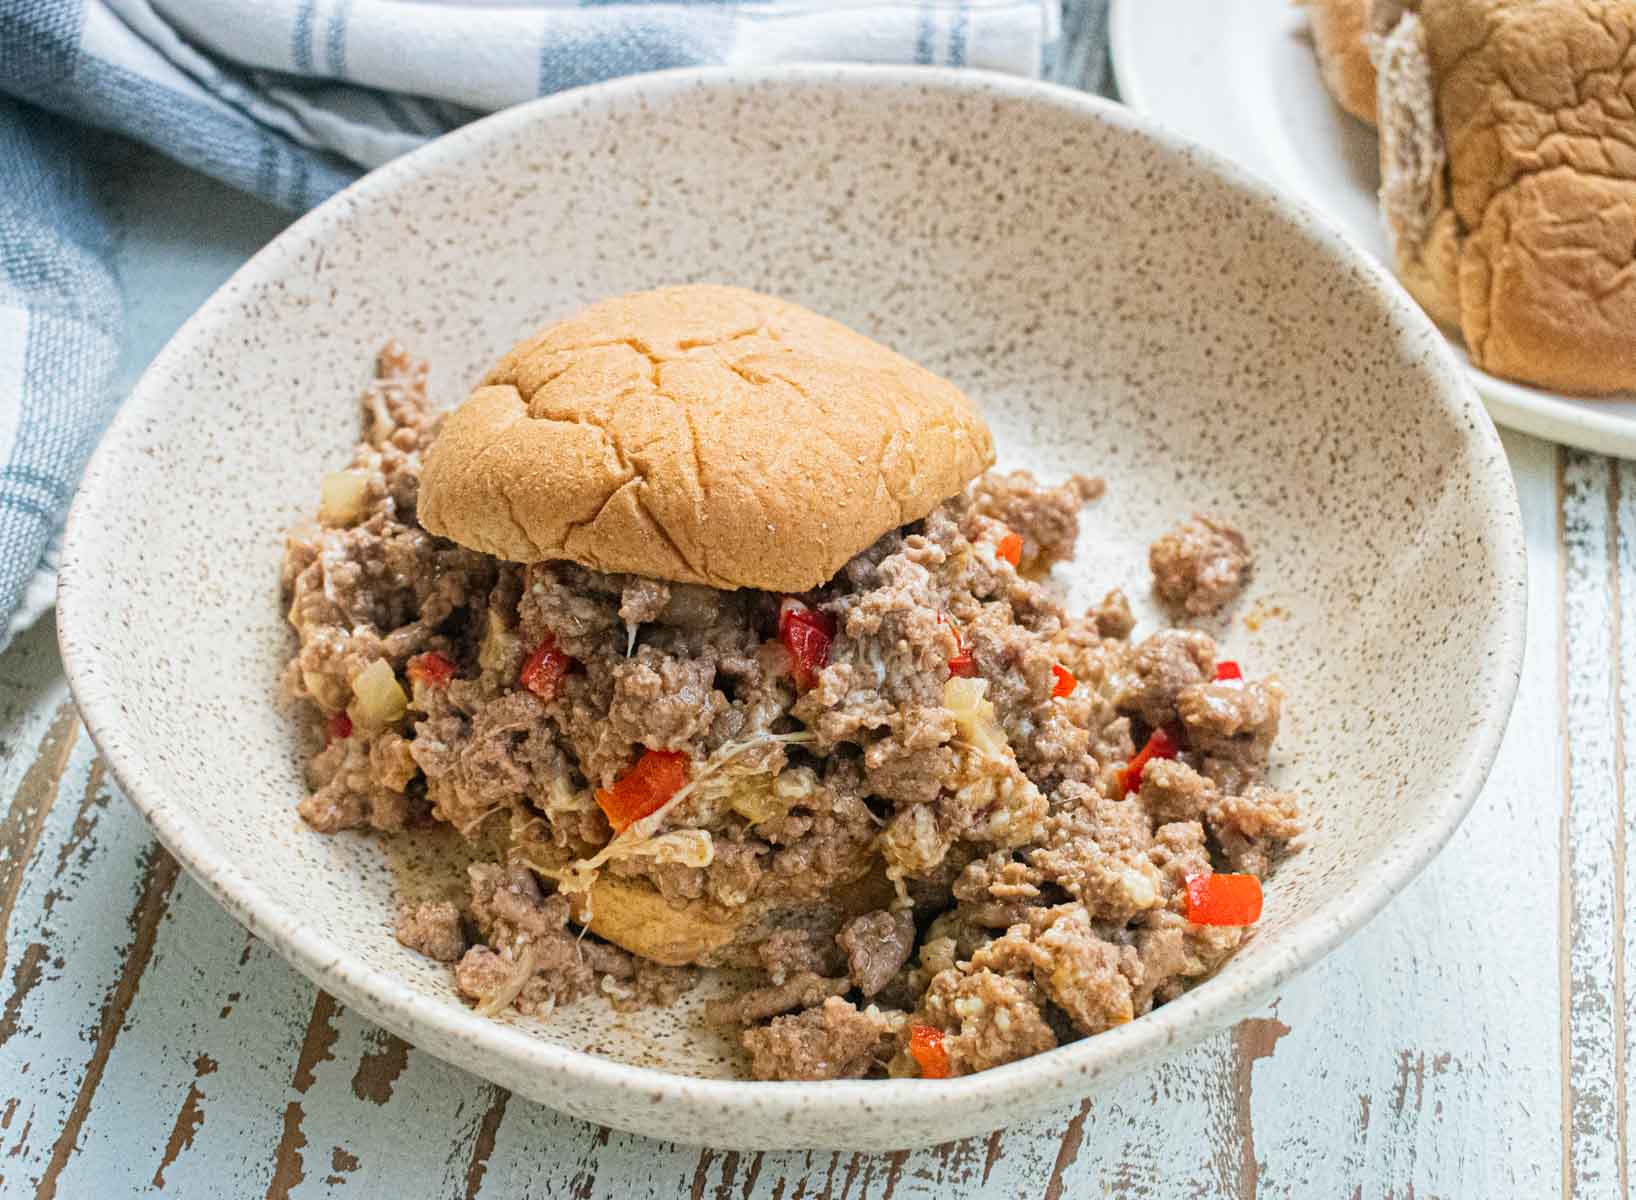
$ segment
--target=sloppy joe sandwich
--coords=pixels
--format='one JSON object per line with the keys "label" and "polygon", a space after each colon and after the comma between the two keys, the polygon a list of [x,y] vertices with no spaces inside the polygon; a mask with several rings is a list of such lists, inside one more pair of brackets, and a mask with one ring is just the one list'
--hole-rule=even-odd
{"label": "sloppy joe sandwich", "polygon": [[[606,300],[519,343],[448,416],[428,400],[425,367],[389,346],[362,401],[363,438],[347,467],[324,480],[318,518],[291,533],[282,580],[300,645],[287,674],[319,737],[300,814],[318,832],[450,824],[493,858],[471,869],[466,899],[404,905],[395,932],[404,945],[453,964],[455,989],[482,1012],[539,1014],[566,1003],[671,1004],[708,968],[740,968],[748,986],[708,1007],[708,1022],[734,1034],[756,1079],[964,1075],[1130,1021],[1217,968],[1260,914],[1260,880],[1303,828],[1298,802],[1266,779],[1285,693],[1276,678],[1219,658],[1213,639],[1197,629],[1155,629],[1139,639],[1121,591],[1074,611],[1050,571],[1076,549],[1079,509],[1102,494],[1100,479],[993,472],[993,440],[975,405],[952,384],[855,331],[788,302],[730,287],[688,285]],[[1221,513],[1182,520],[1153,545],[1154,594],[1180,620],[1229,610],[1253,570],[1251,542]]]}

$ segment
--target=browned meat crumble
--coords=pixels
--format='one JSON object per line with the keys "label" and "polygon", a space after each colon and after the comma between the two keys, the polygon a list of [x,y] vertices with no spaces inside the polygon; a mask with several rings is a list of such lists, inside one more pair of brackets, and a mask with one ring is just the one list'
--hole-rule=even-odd
{"label": "browned meat crumble", "polygon": [[[321,833],[448,822],[469,836],[501,834],[506,860],[472,867],[468,903],[406,905],[395,929],[401,943],[454,966],[456,988],[485,1012],[543,1013],[599,990],[620,1006],[674,1003],[698,972],[645,961],[586,932],[586,882],[597,874],[648,883],[669,903],[719,915],[819,900],[883,876],[897,902],[827,926],[779,928],[753,949],[763,983],[711,1008],[711,1019],[738,1028],[754,1078],[820,1079],[920,1072],[909,1031],[933,1029],[954,1075],[986,1069],[1134,1019],[1214,970],[1239,944],[1244,930],[1189,922],[1184,883],[1216,869],[1263,875],[1303,827],[1298,801],[1265,778],[1284,694],[1276,678],[1216,679],[1216,644],[1200,631],[1161,630],[1132,643],[1135,621],[1120,591],[1076,615],[1038,578],[1073,551],[1080,507],[1102,493],[1101,481],[1080,477],[1046,488],[1024,472],[988,475],[917,523],[886,535],[803,601],[835,622],[827,662],[803,691],[777,634],[780,597],[601,574],[567,562],[506,563],[428,535],[414,518],[421,454],[438,432],[421,365],[389,346],[362,404],[363,438],[344,477],[326,482],[324,512],[289,536],[282,585],[300,645],[286,676],[327,742],[311,759],[301,815]],[[1250,567],[1248,543],[1229,523],[1201,515],[1153,545],[1155,588],[1182,613],[1203,614],[1232,600]],[[597,799],[647,750],[685,754],[698,782],[646,837],[618,839]],[[548,638],[574,665],[546,699],[520,683],[530,653]],[[1179,755],[1149,760],[1127,791],[1122,770],[1153,731],[1179,738]],[[1023,541],[1016,566],[996,552],[1009,533]],[[969,653],[971,678],[953,678],[950,661]]]}
{"label": "browned meat crumble", "polygon": [[1150,549],[1150,562],[1156,594],[1170,607],[1191,617],[1214,614],[1230,604],[1246,584],[1253,560],[1243,533],[1223,520],[1205,515],[1196,515],[1157,540]]}

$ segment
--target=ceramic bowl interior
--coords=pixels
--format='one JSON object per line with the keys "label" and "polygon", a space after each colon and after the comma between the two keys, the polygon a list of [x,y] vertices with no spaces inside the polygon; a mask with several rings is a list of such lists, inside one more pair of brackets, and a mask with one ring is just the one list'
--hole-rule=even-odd
{"label": "ceramic bowl interior", "polygon": [[[1522,647],[1523,552],[1513,493],[1497,437],[1433,329],[1394,286],[1306,212],[1114,106],[1068,91],[978,75],[867,68],[660,74],[568,94],[498,115],[389,166],[293,226],[206,303],[151,367],[98,453],[73,515],[63,570],[61,637],[73,690],[120,783],[170,847],[233,913],[335,995],[417,1044],[555,1107],[639,1132],[729,1145],[897,1147],[971,1133],[1068,1101],[1237,1017],[1364,922],[1430,858],[1468,808],[1491,761],[1512,697]],[[1278,672],[1289,694],[1274,780],[1303,794],[1315,821],[1305,849],[1276,872],[1262,925],[1226,969],[1181,999],[1120,1029],[1002,1069],[933,1088],[915,1081],[772,1085],[733,1081],[736,1054],[689,1006],[621,1016],[594,998],[544,1019],[479,1019],[456,999],[447,969],[399,948],[390,933],[396,897],[459,888],[449,842],[317,836],[300,823],[297,726],[275,695],[292,640],[279,607],[282,531],[316,504],[319,477],[347,459],[373,354],[390,337],[430,360],[434,394],[451,405],[515,338],[606,294],[696,279],[730,282],[785,295],[854,326],[957,380],[985,409],[1004,467],[1104,473],[1109,493],[1088,510],[1077,564],[1057,576],[1079,604],[1114,586],[1147,597],[1146,543],[1195,509],[1227,514],[1248,532],[1258,556],[1253,586],[1232,618],[1210,629],[1253,672]]]}

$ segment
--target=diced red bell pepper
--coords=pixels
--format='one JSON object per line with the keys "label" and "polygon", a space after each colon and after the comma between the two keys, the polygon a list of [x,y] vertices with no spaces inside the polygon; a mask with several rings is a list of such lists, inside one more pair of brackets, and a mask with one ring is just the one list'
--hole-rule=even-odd
{"label": "diced red bell pepper", "polygon": [[1175,739],[1162,727],[1152,731],[1145,745],[1127,765],[1119,777],[1125,796],[1140,789],[1143,770],[1147,762],[1153,759],[1175,759],[1181,749]]}
{"label": "diced red bell pepper", "polygon": [[561,651],[552,635],[548,632],[541,642],[524,663],[518,679],[522,686],[548,702],[555,699],[560,690],[562,681],[572,667],[575,660]]}
{"label": "diced red bell pepper", "polygon": [[691,772],[691,760],[684,752],[645,750],[637,762],[608,789],[598,789],[596,799],[616,833],[622,832],[632,824],[658,810],[687,783]]}
{"label": "diced red bell pepper", "polygon": [[408,661],[406,671],[411,681],[424,683],[430,686],[439,687],[446,686],[455,674],[455,664],[447,657],[440,652],[432,651],[413,657]]}
{"label": "diced red bell pepper", "polygon": [[1232,660],[1222,660],[1216,664],[1214,677],[1216,681],[1242,680],[1242,672],[1239,664]]}
{"label": "diced red bell pepper", "polygon": [[338,712],[327,718],[324,725],[326,738],[326,743],[336,740],[343,740],[349,738],[353,731],[352,721],[346,712]]}
{"label": "diced red bell pepper", "polygon": [[1220,926],[1248,926],[1259,919],[1263,905],[1263,895],[1259,878],[1249,874],[1200,874],[1186,879],[1186,917],[1193,924]]}
{"label": "diced red bell pepper", "polygon": [[781,603],[779,615],[779,639],[790,655],[793,674],[799,689],[806,690],[816,685],[818,673],[827,663],[836,628],[834,618],[787,596]]}
{"label": "diced red bell pepper", "polygon": [[910,1027],[909,1052],[919,1065],[922,1079],[948,1079],[951,1073],[949,1058],[945,1044],[945,1036],[942,1030],[932,1026],[916,1024]]}
{"label": "diced red bell pepper", "polygon": [[[956,645],[956,652],[948,661],[948,666],[951,677],[971,677],[976,675],[975,662],[960,632],[959,628],[951,624],[951,629]],[[939,613],[936,620],[941,624],[948,623],[944,615]]]}
{"label": "diced red bell pepper", "polygon": [[1059,664],[1054,664],[1051,669],[1055,680],[1051,694],[1053,698],[1062,698],[1071,694],[1077,686],[1077,680],[1068,670]]}
{"label": "diced red bell pepper", "polygon": [[1001,538],[996,547],[996,553],[998,557],[1008,562],[1014,567],[1019,566],[1023,544],[1023,540],[1019,534],[1009,532]]}

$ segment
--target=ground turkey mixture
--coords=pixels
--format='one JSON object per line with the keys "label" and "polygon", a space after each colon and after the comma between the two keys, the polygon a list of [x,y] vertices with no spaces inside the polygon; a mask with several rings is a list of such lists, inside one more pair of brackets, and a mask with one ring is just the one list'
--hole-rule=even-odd
{"label": "ground turkey mixture", "polygon": [[[793,598],[598,573],[568,562],[506,563],[427,534],[415,520],[420,457],[438,430],[421,365],[389,346],[362,404],[364,435],[348,470],[325,479],[320,517],[290,535],[282,587],[300,644],[286,677],[323,737],[299,812],[319,832],[451,823],[469,837],[503,835],[505,859],[471,869],[469,901],[406,906],[395,929],[402,944],[453,965],[456,987],[483,1012],[541,1013],[599,991],[620,1005],[669,1004],[693,983],[697,968],[659,966],[583,931],[595,880],[644,881],[670,904],[716,915],[821,900],[875,877],[886,901],[835,926],[789,925],[754,947],[758,985],[709,1011],[738,1035],[756,1079],[965,1075],[1130,1021],[1212,971],[1235,949],[1260,903],[1257,882],[1303,827],[1297,800],[1265,780],[1284,693],[1276,679],[1244,677],[1203,632],[1167,628],[1135,640],[1130,606],[1117,590],[1086,612],[1072,615],[1044,576],[1074,549],[1078,510],[1102,492],[1088,477],[1046,487],[1024,472],[989,474],[918,522],[884,536],[817,591]],[[1197,516],[1153,546],[1155,590],[1178,611],[1199,616],[1232,602],[1251,558],[1244,536],[1219,517]]]}

